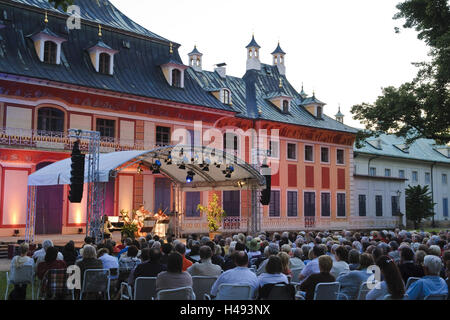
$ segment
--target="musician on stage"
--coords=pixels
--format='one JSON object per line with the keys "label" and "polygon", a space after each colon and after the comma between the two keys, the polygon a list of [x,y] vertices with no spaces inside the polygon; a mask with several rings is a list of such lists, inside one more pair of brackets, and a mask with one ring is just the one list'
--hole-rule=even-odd
{"label": "musician on stage", "polygon": [[110,221],[109,220],[107,215],[104,215],[103,218],[103,230],[104,238],[107,239],[111,238],[112,234],[110,230],[113,227]]}
{"label": "musician on stage", "polygon": [[144,226],[144,220],[146,216],[152,216],[152,215],[149,211],[145,210],[144,204],[143,206],[142,204],[136,212],[134,221],[137,226],[138,226],[138,230],[137,235],[138,237],[145,236],[146,236],[146,233],[142,232],[141,231],[141,230]]}
{"label": "musician on stage", "polygon": [[167,223],[162,223],[162,221],[170,220],[169,219],[169,217],[164,213],[162,209],[159,209],[157,213],[153,216],[159,219],[155,226],[155,234],[162,238],[166,236],[168,225]]}

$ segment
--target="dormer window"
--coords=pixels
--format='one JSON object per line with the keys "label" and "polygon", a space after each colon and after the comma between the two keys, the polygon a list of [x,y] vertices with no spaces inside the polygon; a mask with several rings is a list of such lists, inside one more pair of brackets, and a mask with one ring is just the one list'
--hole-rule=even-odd
{"label": "dormer window", "polygon": [[285,113],[289,113],[289,101],[287,100],[283,100],[283,112]]}
{"label": "dormer window", "polygon": [[172,72],[172,81],[171,85],[175,87],[182,87],[181,84],[181,71],[178,69],[173,69]]}
{"label": "dormer window", "polygon": [[231,94],[229,90],[225,89],[223,89],[222,92],[222,103],[229,105],[231,104]]}
{"label": "dormer window", "polygon": [[99,73],[106,74],[110,74],[110,66],[111,58],[109,54],[105,53],[101,53],[99,56]]}
{"label": "dormer window", "polygon": [[114,55],[119,52],[113,49],[106,44],[101,40],[99,40],[96,45],[88,49],[89,55],[93,66],[96,72],[106,75],[113,75],[114,71]]}
{"label": "dormer window", "polygon": [[33,40],[36,53],[40,61],[46,63],[59,65],[61,60],[61,44],[67,40],[52,32],[47,26],[43,30],[34,34],[29,36]]}
{"label": "dormer window", "polygon": [[322,113],[323,109],[322,111],[322,106],[317,106],[317,113],[316,117],[320,119],[322,119],[323,111]]}
{"label": "dormer window", "polygon": [[44,48],[44,57],[43,61],[46,63],[53,64],[57,64],[57,47],[58,47],[56,43],[52,41],[45,41]]}

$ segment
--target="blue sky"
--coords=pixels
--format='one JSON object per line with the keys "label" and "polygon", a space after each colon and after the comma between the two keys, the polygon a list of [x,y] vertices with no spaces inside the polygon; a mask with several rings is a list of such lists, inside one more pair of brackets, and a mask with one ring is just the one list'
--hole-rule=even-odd
{"label": "blue sky", "polygon": [[318,98],[326,103],[325,113],[333,117],[340,105],[345,116],[345,123],[357,127],[363,126],[351,118],[350,109],[352,105],[364,102],[372,103],[381,93],[381,87],[396,86],[413,78],[418,70],[410,63],[428,60],[428,48],[416,38],[416,31],[402,29],[398,35],[394,31],[394,27],[401,27],[403,21],[391,19],[398,10],[394,7],[401,0],[271,0],[223,0],[166,0],[162,1],[148,0],[111,0],[114,5],[133,20],[155,33],[181,44],[180,54],[187,65],[187,54],[196,45],[203,54],[203,69],[213,70],[215,63],[227,62],[227,74],[240,77],[245,73],[246,53],[245,48],[254,32],[256,40],[261,47],[261,62],[272,64],[271,54],[279,40],[286,55],[287,78],[300,91],[303,82],[305,91],[309,94],[314,90]]}

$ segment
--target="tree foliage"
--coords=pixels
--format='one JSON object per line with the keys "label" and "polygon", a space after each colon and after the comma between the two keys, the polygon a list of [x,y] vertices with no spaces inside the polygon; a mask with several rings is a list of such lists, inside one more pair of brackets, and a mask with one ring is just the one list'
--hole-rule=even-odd
{"label": "tree foliage", "polygon": [[64,11],[67,11],[67,8],[72,5],[74,4],[74,0],[48,0],[50,4],[57,8],[61,7]]}
{"label": "tree foliage", "polygon": [[216,232],[221,226],[222,220],[226,215],[224,209],[220,206],[219,201],[217,194],[213,193],[212,198],[207,208],[199,204],[197,208],[200,211],[206,213],[208,223],[208,227],[211,233],[212,232]]}
{"label": "tree foliage", "polygon": [[405,83],[397,88],[391,86],[382,89],[382,93],[373,104],[363,103],[352,107],[353,119],[362,121],[370,132],[365,131],[359,135],[358,140],[365,138],[369,135],[376,135],[381,132],[393,133],[406,138],[408,144],[420,138],[434,139],[439,144],[446,144],[450,142],[450,7],[447,0],[407,0],[397,5],[398,12],[393,19],[405,19],[404,28],[414,28],[418,33],[418,38],[424,41],[430,48],[431,62],[414,63],[418,68],[417,76],[410,82]]}
{"label": "tree foliage", "polygon": [[428,186],[421,187],[423,186],[417,185],[419,186],[409,186],[406,190],[406,218],[414,223],[414,227],[416,230],[419,226],[422,220],[430,217],[434,216],[434,204],[431,197]]}

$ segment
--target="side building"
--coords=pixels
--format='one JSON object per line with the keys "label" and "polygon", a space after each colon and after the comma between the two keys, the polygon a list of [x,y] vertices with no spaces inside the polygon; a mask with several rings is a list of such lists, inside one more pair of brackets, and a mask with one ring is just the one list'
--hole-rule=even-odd
{"label": "side building", "polygon": [[405,191],[408,186],[428,185],[435,207],[435,216],[429,223],[434,219],[437,226],[448,226],[450,187],[448,180],[450,173],[450,147],[437,145],[434,140],[424,139],[419,139],[409,146],[405,145],[405,140],[394,135],[384,134],[376,138],[369,138],[361,148],[355,148],[355,174],[354,178],[355,184],[353,199],[355,210],[355,215],[365,220],[369,217],[375,221],[392,220],[392,223],[406,225],[405,209]]}

